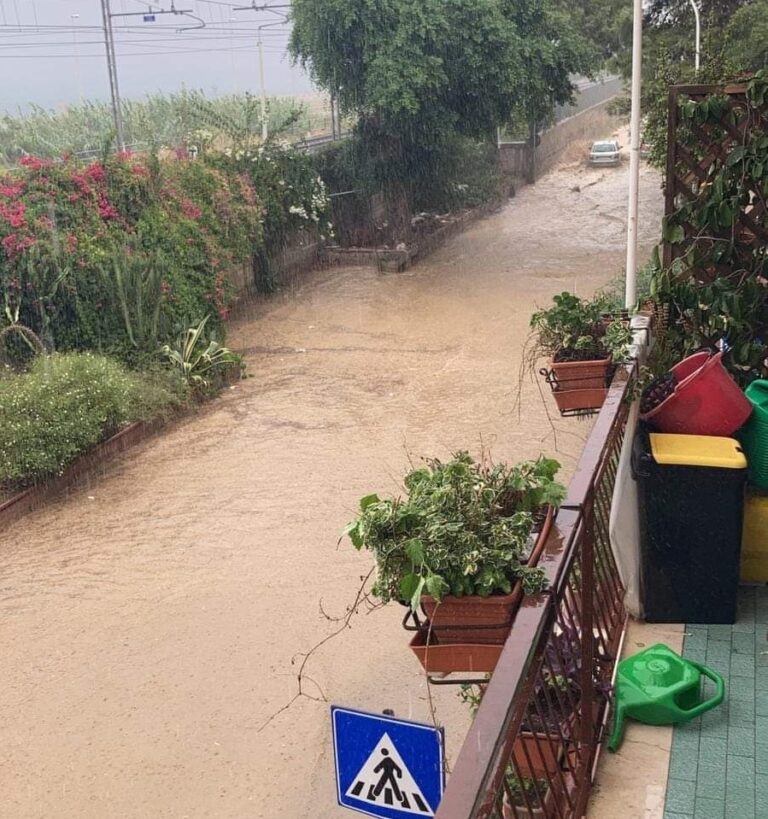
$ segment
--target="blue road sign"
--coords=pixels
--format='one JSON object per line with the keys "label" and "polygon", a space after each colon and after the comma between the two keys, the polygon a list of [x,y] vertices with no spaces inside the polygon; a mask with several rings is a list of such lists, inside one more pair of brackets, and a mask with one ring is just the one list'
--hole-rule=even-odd
{"label": "blue road sign", "polygon": [[157,17],[153,14],[145,14],[143,17],[143,22],[155,22]]}
{"label": "blue road sign", "polygon": [[435,816],[444,788],[443,729],[378,714],[373,714],[332,706],[331,711],[338,801],[340,805],[371,816],[389,819],[409,819]]}

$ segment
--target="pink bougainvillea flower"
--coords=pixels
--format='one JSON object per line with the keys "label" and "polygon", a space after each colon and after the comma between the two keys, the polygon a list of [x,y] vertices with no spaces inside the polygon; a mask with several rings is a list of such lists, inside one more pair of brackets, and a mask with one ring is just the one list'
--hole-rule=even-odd
{"label": "pink bougainvillea flower", "polygon": [[115,220],[119,218],[119,213],[115,207],[110,203],[105,194],[100,194],[98,207],[101,218],[105,221]]}
{"label": "pink bougainvillea flower", "polygon": [[106,172],[104,166],[99,162],[94,162],[85,169],[84,173],[84,177],[96,183],[104,182],[106,178]]}
{"label": "pink bougainvillea flower", "polygon": [[53,164],[51,160],[43,159],[39,157],[29,156],[25,156],[19,159],[19,164],[36,171],[49,167]]}
{"label": "pink bougainvillea flower", "polygon": [[0,182],[0,196],[12,199],[21,195],[24,191],[24,184],[21,182],[15,184],[9,181],[5,182]]}
{"label": "pink bougainvillea flower", "polygon": [[8,222],[13,229],[26,228],[26,205],[22,202],[14,202],[16,203],[5,205],[0,202],[0,217]]}
{"label": "pink bougainvillea flower", "polygon": [[26,249],[35,244],[35,240],[32,236],[20,234],[9,234],[3,238],[1,243],[8,259],[14,259]]}

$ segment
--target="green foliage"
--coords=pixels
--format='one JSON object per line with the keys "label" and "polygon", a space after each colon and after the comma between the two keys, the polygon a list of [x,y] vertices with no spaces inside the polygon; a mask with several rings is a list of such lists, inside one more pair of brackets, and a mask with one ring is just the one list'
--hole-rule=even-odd
{"label": "green foliage", "polygon": [[548,503],[556,507],[564,499],[565,489],[554,480],[560,464],[545,458],[511,467],[476,462],[466,453],[460,452],[447,462],[429,459],[424,467],[412,471],[405,478],[406,497],[382,500],[376,495],[365,496],[360,503],[360,515],[345,531],[357,549],[365,548],[374,552],[378,572],[373,592],[384,601],[397,600],[409,603],[415,611],[424,593],[439,599],[445,594],[486,596],[510,592],[516,580],[521,579],[527,593],[539,592],[545,583],[542,570],[524,566],[536,512]]}
{"label": "green foliage", "polygon": [[560,5],[572,16],[575,29],[583,34],[592,46],[600,60],[608,67],[613,67],[618,59],[622,58],[626,53],[631,51],[632,33],[632,6],[623,0],[603,0],[599,3],[589,0],[563,0]]}
{"label": "green foliage", "polygon": [[161,352],[178,374],[185,385],[200,390],[206,390],[223,377],[226,372],[241,366],[242,358],[213,339],[206,339],[205,331],[209,316],[207,316],[194,327],[188,328],[178,341],[175,349],[166,344]]}
{"label": "green foliage", "polygon": [[221,337],[233,298],[227,275],[233,267],[271,258],[289,234],[303,228],[328,233],[328,199],[310,157],[270,144],[252,152],[204,150],[197,159],[149,156],[120,155],[86,164],[25,158],[21,171],[0,176],[0,296],[7,316],[28,326],[42,338],[48,348],[62,351],[90,349],[108,353],[135,365],[155,357],[159,345],[172,342],[177,333],[211,313],[208,329]]}
{"label": "green foliage", "polygon": [[492,141],[483,142],[467,137],[456,135],[447,138],[440,154],[434,157],[432,165],[421,166],[412,186],[412,201],[416,212],[428,211],[440,213],[476,207],[503,196],[505,179],[499,168],[497,147]]}
{"label": "green foliage", "polygon": [[701,66],[697,75],[694,70],[693,60],[682,61],[667,44],[658,44],[648,52],[645,59],[643,97],[644,122],[643,137],[649,148],[648,162],[664,172],[666,165],[669,107],[668,102],[670,85],[689,84],[718,84],[731,81],[739,74],[738,65],[733,58],[733,51],[718,31],[717,35],[707,36],[703,41]]}
{"label": "green foliage", "polygon": [[599,61],[595,47],[578,28],[579,10],[570,4],[557,4],[551,0],[512,0],[505,4],[507,13],[521,39],[521,58],[522,70],[518,77],[517,99],[512,110],[511,120],[539,126],[551,123],[555,106],[569,102],[573,95],[572,75],[577,74],[589,74]]}
{"label": "green foliage", "polygon": [[604,316],[610,304],[603,294],[590,300],[582,299],[568,292],[564,292],[553,297],[553,306],[533,313],[530,323],[536,339],[536,355],[547,355],[557,361],[598,359],[611,356],[616,360],[622,359],[631,340],[631,333],[621,320],[605,322]]}
{"label": "green foliage", "polygon": [[[227,148],[251,145],[261,141],[260,101],[248,93],[224,95],[209,100],[202,91],[185,90],[178,93],[149,95],[142,100],[123,99],[122,108],[127,143],[147,149],[174,148],[185,146]],[[94,157],[101,156],[105,147],[114,141],[112,112],[109,103],[87,101],[61,110],[50,110],[34,105],[23,115],[0,117],[0,165],[14,165],[23,155],[53,158],[84,151]],[[267,103],[271,136],[301,138],[314,131],[330,131],[330,115],[316,106],[311,107],[290,99],[270,98]]]}
{"label": "green foliage", "polygon": [[259,203],[263,210],[260,241],[255,244],[254,267],[258,289],[263,292],[271,292],[275,286],[272,274],[272,259],[282,248],[289,236],[311,231],[323,239],[333,236],[330,202],[315,158],[290,147],[271,142],[255,148],[226,150],[222,153],[214,152],[205,154],[208,163],[229,173],[236,172],[249,181],[254,190],[258,191]]}
{"label": "green foliage", "polygon": [[617,320],[609,322],[605,328],[605,332],[600,340],[603,347],[615,362],[623,360],[627,353],[629,347],[632,342],[632,332],[627,321]]}
{"label": "green foliage", "polygon": [[[342,110],[358,119],[357,132],[369,158],[376,186],[414,201],[414,190],[431,185],[450,150],[450,140],[458,134],[483,142],[518,111],[543,121],[554,105],[568,100],[573,90],[569,76],[589,67],[589,51],[582,37],[574,33],[566,12],[549,0],[451,0],[426,0],[415,5],[411,0],[393,0],[375,5],[365,0],[298,0],[293,5],[292,53],[309,71],[318,85],[336,93]],[[442,196],[439,183],[434,186],[437,198]]]}
{"label": "green foliage", "polygon": [[[706,177],[664,221],[664,239],[674,245],[682,244],[683,252],[668,270],[659,270],[654,280],[655,296],[670,311],[670,322],[665,341],[668,351],[675,351],[679,357],[704,346],[714,346],[723,342],[728,350],[723,361],[742,385],[766,374],[768,318],[768,264],[763,243],[755,240],[751,232],[741,227],[743,217],[748,213],[758,231],[767,229],[768,221],[764,208],[754,205],[768,196],[768,135],[758,126],[751,127],[737,142],[719,128],[722,119],[731,120],[730,109],[721,95],[713,94],[698,103],[690,101],[681,106],[680,140],[695,160],[701,159],[706,148],[698,138],[701,128],[714,130],[714,138],[723,137],[727,152],[712,154],[705,166]],[[760,72],[747,84],[747,100],[756,112],[768,107],[768,72]]]}
{"label": "green foliage", "polygon": [[512,764],[508,764],[505,774],[505,793],[515,807],[521,810],[527,811],[529,807],[534,809],[542,807],[544,798],[549,789],[549,783],[547,779],[535,779],[527,777],[518,777]]}
{"label": "green foliage", "polygon": [[[652,283],[654,278],[661,266],[658,247],[656,248],[651,260],[637,270],[636,275],[636,285],[637,303],[641,307],[651,301],[652,291]],[[607,312],[612,313],[619,313],[623,311],[625,303],[626,273],[624,270],[599,292],[600,299],[604,299]]]}
{"label": "green foliage", "polygon": [[748,71],[758,71],[768,66],[768,0],[755,0],[738,9],[731,18],[727,28],[727,35],[735,63],[741,68]]}
{"label": "green foliage", "polygon": [[101,356],[71,353],[37,358],[28,373],[0,378],[0,486],[22,486],[59,473],[79,455],[130,421],[153,417],[181,401],[182,393],[170,387],[155,373],[145,376],[130,372],[117,362]]}

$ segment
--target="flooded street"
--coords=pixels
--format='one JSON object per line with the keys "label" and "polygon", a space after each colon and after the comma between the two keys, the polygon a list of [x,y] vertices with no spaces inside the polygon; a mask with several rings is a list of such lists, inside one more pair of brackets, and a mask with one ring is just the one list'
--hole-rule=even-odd
{"label": "flooded street", "polygon": [[[278,714],[296,693],[296,657],[339,626],[323,615],[343,616],[372,560],[337,538],[363,494],[395,492],[411,459],[485,447],[497,460],[519,460],[547,452],[571,470],[590,425],[584,421],[556,418],[558,452],[545,406],[553,414],[555,404],[528,379],[523,385],[521,421],[513,408],[530,312],[565,288],[586,296],[615,277],[624,265],[627,165],[617,169],[566,168],[521,191],[501,212],[477,224],[405,274],[380,274],[366,267],[318,271],[269,302],[248,306],[230,332],[229,344],[245,353],[250,377],[197,414],[119,458],[108,471],[3,532],[0,567],[2,665],[0,672],[0,817],[262,817],[266,819],[331,819],[348,815],[335,802],[329,711],[330,702],[427,721],[432,719],[423,671],[409,651],[397,605],[361,615],[313,656],[307,668],[306,696]],[[641,185],[641,258],[645,259],[659,236],[662,199],[658,176],[644,167]],[[446,727],[449,757],[461,743],[467,726],[467,712],[451,689],[433,691],[436,716]]]}

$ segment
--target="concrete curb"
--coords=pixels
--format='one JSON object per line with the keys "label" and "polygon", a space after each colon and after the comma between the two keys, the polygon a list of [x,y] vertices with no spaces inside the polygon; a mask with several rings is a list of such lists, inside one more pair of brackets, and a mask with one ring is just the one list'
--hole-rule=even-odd
{"label": "concrete curb", "polygon": [[19,492],[0,504],[0,529],[5,529],[27,514],[43,505],[50,497],[85,476],[93,473],[97,467],[101,467],[121,453],[150,438],[167,425],[171,419],[156,419],[149,421],[132,423],[81,456],[72,463],[59,475],[46,480],[42,483]]}

